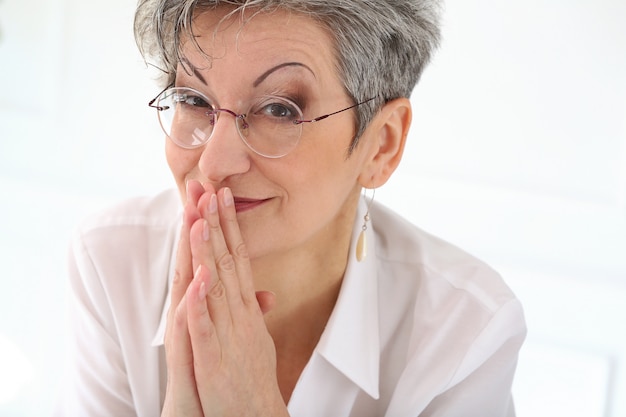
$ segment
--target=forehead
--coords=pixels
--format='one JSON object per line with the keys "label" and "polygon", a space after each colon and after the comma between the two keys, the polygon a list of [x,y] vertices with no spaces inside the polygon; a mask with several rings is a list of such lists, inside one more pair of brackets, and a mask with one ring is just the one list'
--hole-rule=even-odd
{"label": "forehead", "polygon": [[279,9],[271,12],[256,12],[249,10],[243,13],[237,12],[222,7],[215,10],[205,11],[193,17],[193,41],[186,36],[181,39],[183,57],[193,68],[221,72],[222,67],[227,69],[230,75],[242,69],[249,71],[259,71],[286,62],[298,62],[311,69],[315,77],[336,77],[335,40],[326,28],[319,22],[307,16]]}

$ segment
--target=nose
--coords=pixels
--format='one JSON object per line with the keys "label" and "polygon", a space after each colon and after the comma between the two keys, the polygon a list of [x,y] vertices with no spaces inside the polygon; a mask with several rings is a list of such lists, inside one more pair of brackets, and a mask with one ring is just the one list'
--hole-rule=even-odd
{"label": "nose", "polygon": [[231,176],[247,172],[250,168],[250,151],[241,138],[236,125],[237,121],[234,112],[222,112],[221,117],[217,117],[210,140],[204,146],[198,165],[200,172],[206,177],[209,182],[216,184],[222,183],[225,179]]}

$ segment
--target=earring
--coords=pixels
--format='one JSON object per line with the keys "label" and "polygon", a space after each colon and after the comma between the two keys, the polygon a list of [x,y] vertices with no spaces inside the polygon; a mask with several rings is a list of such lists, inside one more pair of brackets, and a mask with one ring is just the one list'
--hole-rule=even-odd
{"label": "earring", "polygon": [[371,198],[368,204],[366,213],[363,218],[362,230],[359,235],[357,242],[356,249],[356,257],[357,261],[361,262],[365,258],[367,254],[367,241],[366,236],[367,224],[370,220],[370,216],[369,211],[375,195],[375,189],[373,189],[373,193]]}

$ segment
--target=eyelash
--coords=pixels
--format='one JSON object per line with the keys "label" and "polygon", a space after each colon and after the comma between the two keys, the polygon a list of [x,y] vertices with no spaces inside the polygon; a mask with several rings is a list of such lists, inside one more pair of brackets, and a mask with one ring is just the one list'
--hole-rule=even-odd
{"label": "eyelash", "polygon": [[306,106],[306,100],[301,94],[297,93],[287,93],[283,90],[275,90],[266,95],[274,96],[281,98],[294,103],[304,114]]}

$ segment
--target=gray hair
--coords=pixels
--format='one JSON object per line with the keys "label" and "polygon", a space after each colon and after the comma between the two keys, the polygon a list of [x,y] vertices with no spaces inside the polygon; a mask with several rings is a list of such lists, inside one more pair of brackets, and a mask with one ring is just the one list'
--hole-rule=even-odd
{"label": "gray hair", "polygon": [[441,6],[441,0],[139,0],[135,16],[134,29],[136,42],[146,62],[151,58],[156,60],[153,65],[164,71],[167,84],[173,84],[178,63],[185,62],[180,45],[182,35],[192,39],[192,18],[198,13],[226,5],[235,9],[229,15],[251,9],[258,13],[281,9],[307,16],[319,22],[334,37],[339,76],[348,95],[357,103],[376,97],[371,101],[356,108],[356,134],[349,151],[352,151],[367,126],[384,103],[399,97],[409,97],[438,44],[440,37],[439,23]]}

